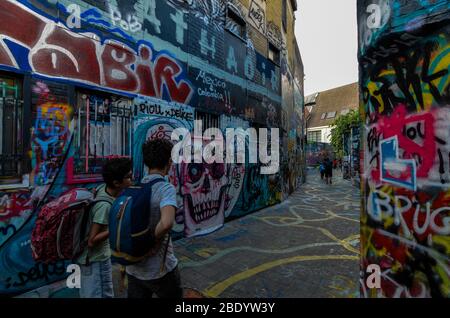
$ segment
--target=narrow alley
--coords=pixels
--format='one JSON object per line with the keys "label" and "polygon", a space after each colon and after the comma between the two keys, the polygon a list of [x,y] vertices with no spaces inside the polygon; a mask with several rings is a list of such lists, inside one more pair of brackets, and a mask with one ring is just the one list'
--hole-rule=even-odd
{"label": "narrow alley", "polygon": [[180,240],[175,243],[175,252],[179,259],[183,286],[200,291],[207,297],[255,297],[260,298],[285,297],[289,298],[300,297],[325,297],[330,298],[359,297],[359,223],[359,190],[353,186],[339,174],[334,178],[335,183],[330,187],[322,183],[317,170],[310,170],[306,184],[281,204],[228,223],[220,230],[207,236]]}

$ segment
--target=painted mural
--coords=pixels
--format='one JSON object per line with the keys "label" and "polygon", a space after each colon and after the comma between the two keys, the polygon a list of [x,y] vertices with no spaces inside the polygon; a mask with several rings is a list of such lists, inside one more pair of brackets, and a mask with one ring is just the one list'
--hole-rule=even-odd
{"label": "painted mural", "polygon": [[361,159],[363,156],[361,152],[361,138],[360,133],[361,129],[358,125],[357,127],[352,127],[349,133],[344,134],[343,139],[343,175],[344,179],[351,179],[353,185],[359,188],[361,183],[360,175],[361,175],[360,169]]}
{"label": "painted mural", "polygon": [[280,127],[284,130],[281,153],[283,163],[278,175],[261,176],[259,164],[182,164],[174,166],[168,177],[177,189],[179,206],[173,236],[177,238],[208,234],[222,227],[225,222],[280,202],[299,186],[304,179],[303,118],[303,74],[292,75],[284,45],[279,63],[274,63],[258,50],[239,25],[228,19],[226,13],[230,10],[275,41],[277,26],[272,22],[266,27],[263,1],[253,1],[249,8],[237,1],[211,0],[180,1],[130,0],[87,1],[83,0],[2,0],[0,4],[0,139],[1,158],[0,174],[0,296],[15,296],[38,289],[37,295],[58,294],[60,280],[67,276],[67,261],[48,264],[35,263],[31,257],[30,237],[40,206],[74,187],[93,187],[101,183],[101,166],[110,157],[129,157],[133,159],[134,176],[137,181],[146,174],[140,147],[149,138],[170,138],[171,132],[180,126],[192,131],[195,117],[201,112],[217,116],[222,130],[231,127]]}
{"label": "painted mural", "polygon": [[450,101],[450,38],[449,1],[358,1],[360,44],[360,81],[361,115],[365,123],[363,131],[362,188],[361,241],[362,245],[361,276],[367,278],[366,268],[371,264],[379,265],[382,273],[381,290],[369,290],[365,284],[361,284],[362,295],[366,297],[450,297],[450,156],[449,139]]}

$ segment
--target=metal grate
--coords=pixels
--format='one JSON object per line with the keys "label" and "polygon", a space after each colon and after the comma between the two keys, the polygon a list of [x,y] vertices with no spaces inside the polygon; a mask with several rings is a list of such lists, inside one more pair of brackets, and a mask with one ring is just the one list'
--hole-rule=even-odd
{"label": "metal grate", "polygon": [[[195,120],[197,121],[201,121],[202,123],[202,127],[201,132],[204,133],[207,129],[212,128],[219,128],[220,130],[219,121],[219,116],[217,115],[212,114],[204,112],[197,111],[195,115]],[[196,130],[200,130],[196,121]]]}
{"label": "metal grate", "polygon": [[21,83],[19,80],[12,78],[0,77],[0,121],[1,125],[0,130],[0,184],[3,181],[12,181],[12,179],[21,179],[24,154],[23,153],[23,142],[22,138],[23,122],[23,100],[20,99],[21,95]]}
{"label": "metal grate", "polygon": [[113,157],[131,157],[132,149],[131,141],[132,127],[132,105],[131,100],[125,98],[115,97],[105,97],[94,94],[79,94],[78,99],[77,137],[76,139],[79,158],[75,164],[75,174],[80,175],[93,175],[100,174],[103,164],[107,158]]}

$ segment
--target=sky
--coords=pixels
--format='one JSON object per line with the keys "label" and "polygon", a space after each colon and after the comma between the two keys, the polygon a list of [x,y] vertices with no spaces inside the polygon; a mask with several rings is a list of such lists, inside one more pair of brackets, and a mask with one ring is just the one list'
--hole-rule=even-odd
{"label": "sky", "polygon": [[357,44],[357,27],[356,0],[298,0],[298,9],[296,13],[296,27],[295,31],[305,70],[305,96],[358,81]]}

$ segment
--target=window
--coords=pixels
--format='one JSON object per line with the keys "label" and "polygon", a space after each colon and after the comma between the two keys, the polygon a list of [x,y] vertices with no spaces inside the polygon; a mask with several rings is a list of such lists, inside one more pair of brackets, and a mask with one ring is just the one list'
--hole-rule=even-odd
{"label": "window", "polygon": [[82,0],[85,2],[99,9],[107,12],[109,8],[106,1],[104,0]]}
{"label": "window", "polygon": [[326,116],[327,119],[331,119],[336,117],[336,111],[332,112],[328,112],[327,114],[327,118]]}
{"label": "window", "polygon": [[328,113],[323,113],[321,117],[321,120],[324,120],[326,118],[327,114]]}
{"label": "window", "polygon": [[[219,123],[219,116],[205,112],[197,111],[195,115],[195,120],[203,121],[202,122],[202,128],[201,130],[203,134],[207,129],[212,128],[219,128],[220,130]],[[196,127],[198,131],[200,131],[199,127]]]}
{"label": "window", "polygon": [[229,4],[228,6],[226,24],[226,28],[231,32],[239,37],[244,40],[246,39],[246,23],[239,13],[238,9],[234,8],[233,6]]}
{"label": "window", "polygon": [[350,113],[350,110],[349,109],[346,109],[342,110],[340,114],[342,115],[346,115]]}
{"label": "window", "polygon": [[0,161],[0,184],[11,183],[21,183],[25,167],[25,159],[23,145],[23,111],[22,88],[22,80],[12,77],[5,76],[0,74]]}
{"label": "window", "polygon": [[[195,144],[195,140],[202,140],[202,142],[206,141],[213,140],[213,137],[209,138],[210,137],[204,137],[204,134],[206,130],[212,128],[216,128],[220,129],[219,124],[219,116],[212,114],[204,112],[198,111],[197,110],[195,114],[195,118],[196,122],[193,124],[195,125],[194,129],[194,133],[197,131],[201,132],[202,134],[199,139],[198,135],[193,135],[193,141]],[[201,130],[200,128],[197,122],[197,121],[201,121]],[[192,151],[194,151],[194,147],[193,146]],[[214,136],[214,139],[218,137]]]}
{"label": "window", "polygon": [[308,142],[311,143],[322,142],[322,136],[321,131],[310,131],[312,132],[308,132]]}
{"label": "window", "polygon": [[270,43],[269,44],[269,48],[268,55],[269,59],[275,63],[275,64],[280,65],[280,50]]}
{"label": "window", "polygon": [[73,173],[78,177],[94,177],[99,175],[103,164],[106,159],[113,156],[118,157],[131,157],[132,151],[132,147],[131,143],[132,137],[132,105],[131,100],[115,96],[108,96],[95,93],[83,93],[79,92],[77,96],[78,115],[76,119],[77,121],[77,134],[75,139],[77,152],[73,165]]}

